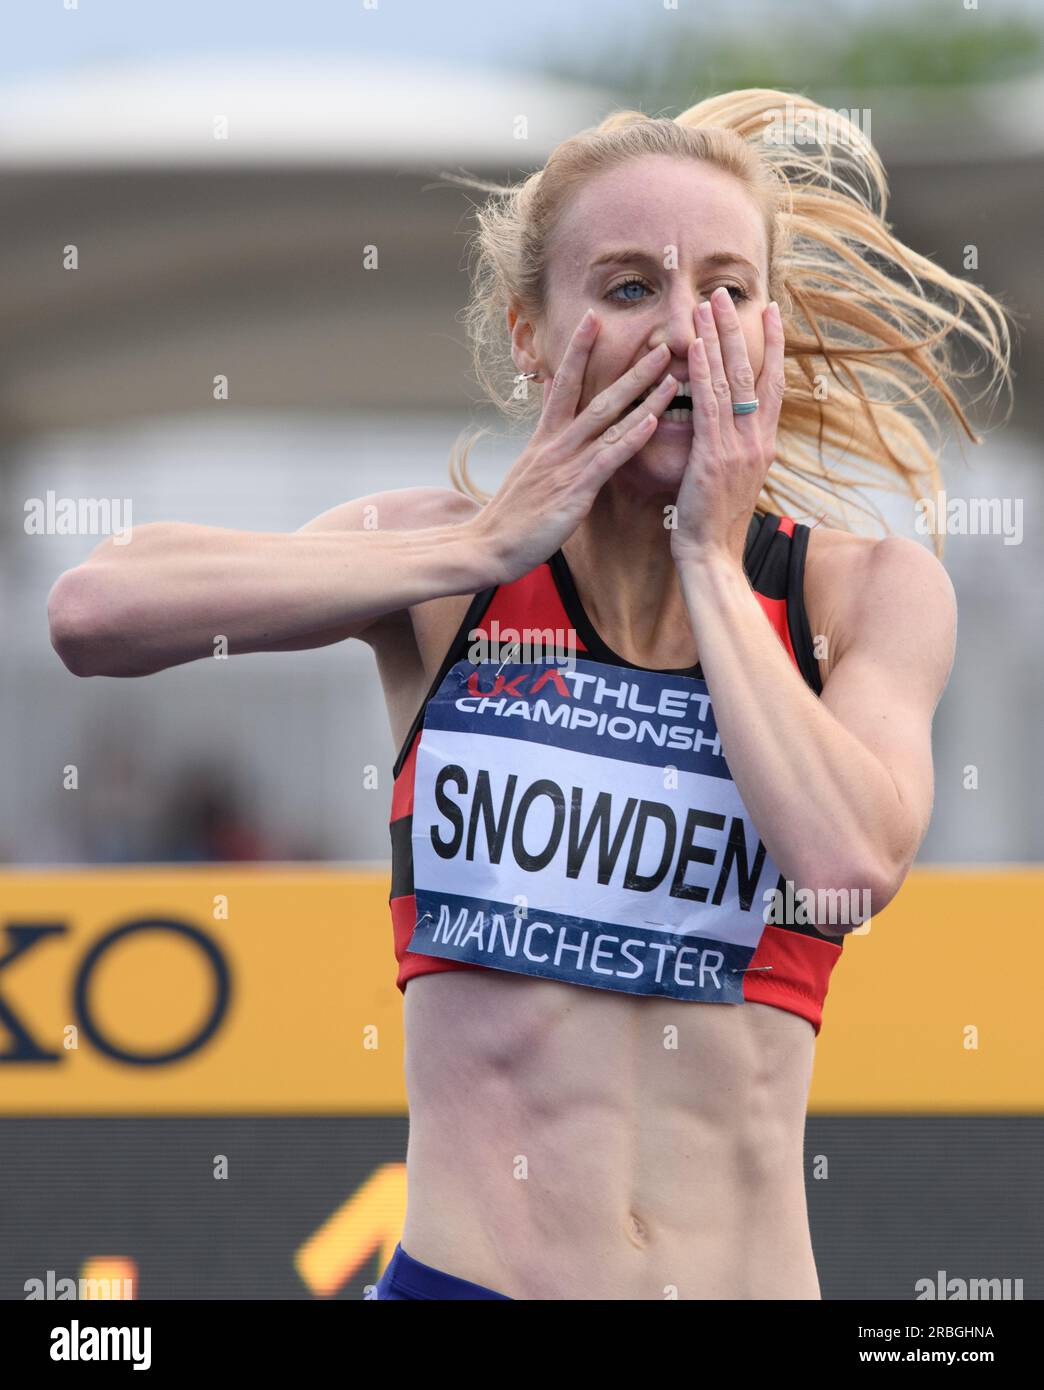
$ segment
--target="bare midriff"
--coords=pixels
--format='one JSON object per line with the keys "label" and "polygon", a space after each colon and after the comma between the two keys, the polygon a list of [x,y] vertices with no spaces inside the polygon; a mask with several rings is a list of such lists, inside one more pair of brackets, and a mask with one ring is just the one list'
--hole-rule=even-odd
{"label": "bare midriff", "polygon": [[810,1022],[769,1005],[680,1003],[483,970],[446,972],[416,977],[405,986],[406,1076],[409,1096],[408,1207],[401,1245],[414,1259],[518,1299],[818,1299],[820,1294],[809,1234],[803,1173],[804,1122],[816,1039]]}

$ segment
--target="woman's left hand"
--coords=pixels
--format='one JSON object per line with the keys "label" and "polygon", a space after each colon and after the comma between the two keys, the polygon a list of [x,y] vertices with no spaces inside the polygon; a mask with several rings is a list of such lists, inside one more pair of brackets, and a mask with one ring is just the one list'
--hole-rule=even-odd
{"label": "woman's left hand", "polygon": [[[688,351],[694,438],[677,500],[677,524],[671,533],[671,550],[676,562],[726,553],[741,565],[748,525],[775,454],[776,431],[784,392],[784,334],[777,304],[770,304],[763,312],[765,349],[761,373],[755,382],[737,309],[727,290],[720,288],[694,314],[698,337]],[[757,398],[760,404],[757,412],[735,415],[731,405]]]}

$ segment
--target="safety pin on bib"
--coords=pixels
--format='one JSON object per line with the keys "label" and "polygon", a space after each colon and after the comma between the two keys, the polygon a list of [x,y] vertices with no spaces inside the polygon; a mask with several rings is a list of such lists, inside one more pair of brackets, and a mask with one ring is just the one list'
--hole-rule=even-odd
{"label": "safety pin on bib", "polygon": [[[495,673],[494,681],[501,672],[516,650],[520,649],[520,644],[515,642],[508,650],[507,654]],[[462,672],[458,679],[458,686],[463,687],[470,680],[472,673]],[[477,662],[472,664],[477,666]]]}
{"label": "safety pin on bib", "polygon": [[516,642],[516,643],[508,647],[508,653],[505,657],[500,666],[495,674],[495,678],[499,675],[502,670],[504,665],[507,664],[514,652],[520,650],[520,643]]}
{"label": "safety pin on bib", "polygon": [[[732,968],[730,973],[749,973],[757,971],[770,971],[774,968],[770,965],[765,965],[760,967],[748,967],[743,969],[737,968]],[[664,926],[667,924],[653,921],[649,919],[643,919],[645,924],[650,925]]]}

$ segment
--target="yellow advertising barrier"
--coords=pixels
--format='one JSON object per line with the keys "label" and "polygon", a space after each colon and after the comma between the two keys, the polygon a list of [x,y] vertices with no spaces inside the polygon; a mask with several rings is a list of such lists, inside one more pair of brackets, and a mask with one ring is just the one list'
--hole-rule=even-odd
{"label": "yellow advertising barrier", "polygon": [[[402,995],[396,987],[386,868],[209,865],[0,872],[0,1113],[11,1115],[402,1114],[406,1105],[402,1060]],[[809,1106],[815,1113],[1038,1113],[1044,1111],[1044,1033],[1039,1006],[1044,908],[1044,868],[1014,866],[991,868],[917,868],[886,912],[846,940],[826,1005]]]}

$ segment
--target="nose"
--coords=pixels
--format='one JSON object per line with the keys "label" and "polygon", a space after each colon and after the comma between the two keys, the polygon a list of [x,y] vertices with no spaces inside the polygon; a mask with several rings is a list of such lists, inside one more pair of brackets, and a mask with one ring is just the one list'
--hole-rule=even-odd
{"label": "nose", "polygon": [[671,354],[671,365],[669,369],[677,374],[680,363],[687,373],[688,354],[689,348],[696,339],[695,312],[704,297],[692,288],[681,274],[676,274],[668,292],[660,297],[661,316],[649,338],[649,351],[666,342]]}

